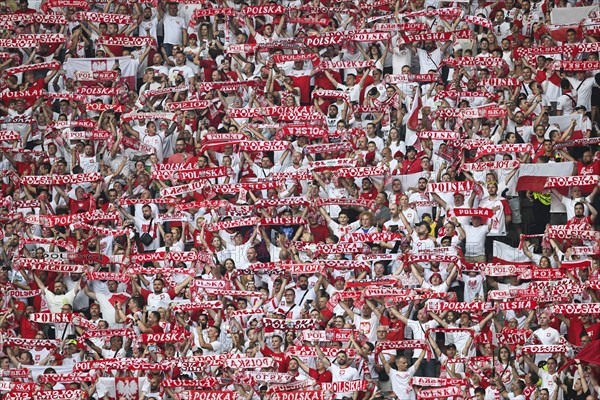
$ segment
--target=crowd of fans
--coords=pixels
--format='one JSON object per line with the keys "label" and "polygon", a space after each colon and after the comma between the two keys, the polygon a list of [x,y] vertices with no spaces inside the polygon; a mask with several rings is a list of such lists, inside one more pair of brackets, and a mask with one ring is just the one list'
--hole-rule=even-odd
{"label": "crowd of fans", "polygon": [[[600,394],[600,347],[597,214],[600,159],[597,153],[600,18],[589,1],[364,1],[143,1],[137,2],[62,0],[0,2],[0,63],[1,286],[0,396],[7,399],[339,399],[598,399]],[[552,21],[566,14],[569,25]]]}

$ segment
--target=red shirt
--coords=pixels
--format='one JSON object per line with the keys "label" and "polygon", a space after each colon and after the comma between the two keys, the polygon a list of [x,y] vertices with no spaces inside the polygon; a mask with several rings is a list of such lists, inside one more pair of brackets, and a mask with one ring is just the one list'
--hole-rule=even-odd
{"label": "red shirt", "polygon": [[70,212],[71,214],[75,214],[81,212],[87,212],[92,210],[93,206],[93,199],[91,196],[81,201],[72,199],[69,200],[69,206]]}
{"label": "red shirt", "polygon": [[600,331],[600,323],[593,324],[587,328],[584,327],[581,320],[577,315],[573,317],[569,318],[570,322],[567,332],[567,340],[572,344],[576,346],[581,346],[581,336],[588,335],[592,341],[597,339],[599,335]]}
{"label": "red shirt", "polygon": [[266,346],[261,349],[261,353],[265,356],[273,358],[277,362],[278,366],[278,372],[282,373],[286,373],[288,370],[289,358],[283,353],[276,353],[272,350]]}
{"label": "red shirt", "polygon": [[378,192],[375,186],[373,184],[368,192],[363,192],[362,190],[359,196],[359,197],[366,200],[374,200],[378,194]]}
{"label": "red shirt", "polygon": [[[105,45],[108,50],[113,53],[115,57],[118,57],[123,55],[123,50],[124,50],[123,46],[107,45]],[[125,35],[123,34],[117,34],[112,36],[104,34],[103,37],[125,37]]]}
{"label": "red shirt", "polygon": [[401,165],[400,166],[400,174],[404,175],[407,174],[411,174],[421,172],[423,171],[421,164],[421,160],[419,158],[415,158],[413,161],[407,159],[403,160]]}
{"label": "red shirt", "polygon": [[36,335],[39,328],[38,324],[29,320],[29,318],[24,315],[19,319],[19,325],[21,337],[28,339],[34,339]]}
{"label": "red shirt", "polygon": [[317,224],[319,225],[309,227],[312,234],[314,238],[314,243],[325,242],[325,240],[330,234],[329,228],[321,224]]}
{"label": "red shirt", "polygon": [[327,370],[322,373],[320,373],[316,370],[311,368],[309,370],[309,376],[315,380],[317,384],[327,383],[332,382],[333,377],[331,372]]}
{"label": "red shirt", "polygon": [[[580,162],[577,163],[577,175],[600,175],[600,160],[594,160],[590,165],[584,165]],[[591,185],[581,186],[582,193],[586,195],[590,194],[593,190],[595,185]]]}

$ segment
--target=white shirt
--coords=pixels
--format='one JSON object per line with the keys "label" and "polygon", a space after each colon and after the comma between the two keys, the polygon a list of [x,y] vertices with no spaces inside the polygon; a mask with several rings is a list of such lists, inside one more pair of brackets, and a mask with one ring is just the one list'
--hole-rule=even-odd
{"label": "white shirt", "polygon": [[493,217],[490,218],[486,223],[491,224],[491,228],[489,232],[488,231],[488,236],[504,236],[507,234],[506,229],[506,223],[505,219],[504,206],[502,202],[503,198],[498,196],[493,200],[488,197],[484,197],[479,203],[479,207],[484,208],[494,209],[496,207],[500,207],[494,213]]}
{"label": "white shirt", "polygon": [[164,43],[176,45],[181,45],[183,40],[183,33],[182,29],[185,28],[185,23],[182,17],[176,16],[172,16],[168,14],[165,14],[163,19],[164,33]]}
{"label": "white shirt", "polygon": [[[552,345],[557,344],[561,336],[559,332],[555,329],[551,327],[545,328],[547,329],[540,328],[535,331],[534,334],[540,341],[544,345]],[[551,357],[552,353],[537,353],[535,362],[544,361]]]}
{"label": "white shirt", "polygon": [[[350,367],[342,368],[335,364],[331,364],[330,369],[333,378],[333,382],[338,382],[342,381],[349,382],[354,380],[359,379],[359,375],[358,371],[354,367]],[[346,396],[353,397],[351,392],[344,393],[340,392],[336,394],[336,398],[339,399]]]}
{"label": "white shirt", "polygon": [[[413,340],[426,340],[425,333],[428,329],[436,328],[438,325],[437,321],[431,320],[423,324],[422,324],[417,320],[408,320],[407,327],[410,328],[413,334]],[[415,349],[413,352],[413,358],[418,358],[423,350],[419,349]]]}
{"label": "white shirt", "polygon": [[413,365],[408,370],[403,372],[391,369],[389,375],[392,387],[393,392],[395,393],[399,400],[411,400],[415,399],[415,394],[411,385],[410,382],[416,371]]}

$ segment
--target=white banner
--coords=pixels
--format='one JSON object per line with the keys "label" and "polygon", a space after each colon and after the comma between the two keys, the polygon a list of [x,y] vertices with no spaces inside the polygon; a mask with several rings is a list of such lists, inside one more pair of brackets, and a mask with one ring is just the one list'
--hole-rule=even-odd
{"label": "white banner", "polygon": [[75,71],[111,71],[116,61],[118,61],[118,65],[121,71],[121,81],[126,83],[131,88],[136,88],[137,64],[129,57],[118,57],[114,58],[69,58],[64,64],[67,78],[71,78],[75,79]]}

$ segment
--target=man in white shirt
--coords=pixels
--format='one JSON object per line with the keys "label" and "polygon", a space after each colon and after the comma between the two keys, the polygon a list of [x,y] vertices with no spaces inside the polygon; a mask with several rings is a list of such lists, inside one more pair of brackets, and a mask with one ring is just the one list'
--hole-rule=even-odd
{"label": "man in white shirt", "polygon": [[413,365],[408,369],[408,358],[405,356],[401,356],[396,359],[397,370],[393,370],[381,352],[380,355],[380,359],[384,367],[387,374],[389,375],[393,391],[399,400],[415,400],[415,392],[414,392],[410,381],[418,369],[425,355],[425,351],[421,353]]}
{"label": "man in white shirt", "polygon": [[[352,362],[348,357],[346,351],[339,351],[336,357],[337,365],[330,362],[317,344],[316,346],[317,354],[319,359],[332,374],[333,382],[348,382],[359,379],[359,374],[357,369],[350,366]],[[353,392],[339,392],[335,394],[335,399],[341,399],[344,397],[353,397]]]}
{"label": "man in white shirt", "polygon": [[194,84],[195,80],[195,76],[194,72],[190,66],[186,65],[186,60],[185,56],[183,52],[178,52],[180,53],[175,54],[175,66],[171,67],[169,71],[169,78],[174,81],[174,75],[180,75],[184,78],[185,84]]}
{"label": "man in white shirt", "polygon": [[212,356],[221,354],[222,348],[222,344],[219,340],[221,332],[219,327],[215,326],[212,326],[207,329],[206,335],[206,339],[201,327],[199,326],[194,333],[195,344],[203,349],[202,355],[207,356]]}
{"label": "man in white shirt", "polygon": [[[438,327],[438,322],[434,320],[428,320],[429,316],[424,307],[417,312],[417,320],[413,320],[409,319],[396,309],[392,307],[390,311],[412,331],[414,341],[415,340],[427,340],[427,330]],[[428,360],[420,370],[419,376],[435,377],[436,369],[436,360]],[[417,358],[414,364],[418,367],[414,369],[419,371],[419,366],[423,357],[424,351],[420,349],[415,349],[413,352],[413,359]]]}
{"label": "man in white shirt", "polygon": [[36,274],[33,272],[34,279],[41,291],[44,295],[49,309],[51,313],[61,313],[63,304],[68,304],[72,306],[74,300],[80,289],[81,280],[77,282],[74,288],[67,292],[64,283],[57,281],[54,285],[54,292],[50,291]]}
{"label": "man in white shirt", "polygon": [[[561,336],[559,332],[555,329],[550,326],[550,319],[549,314],[543,313],[538,317],[539,328],[532,334],[539,339],[542,345],[553,345],[557,344]],[[550,353],[538,353],[536,355],[535,362],[546,361],[553,355]]]}
{"label": "man in white shirt", "polygon": [[187,30],[184,19],[178,15],[178,3],[169,3],[167,7],[168,9],[163,18],[164,36],[163,43],[163,47],[167,56],[171,56],[173,47],[175,45],[182,45],[187,42]]}

